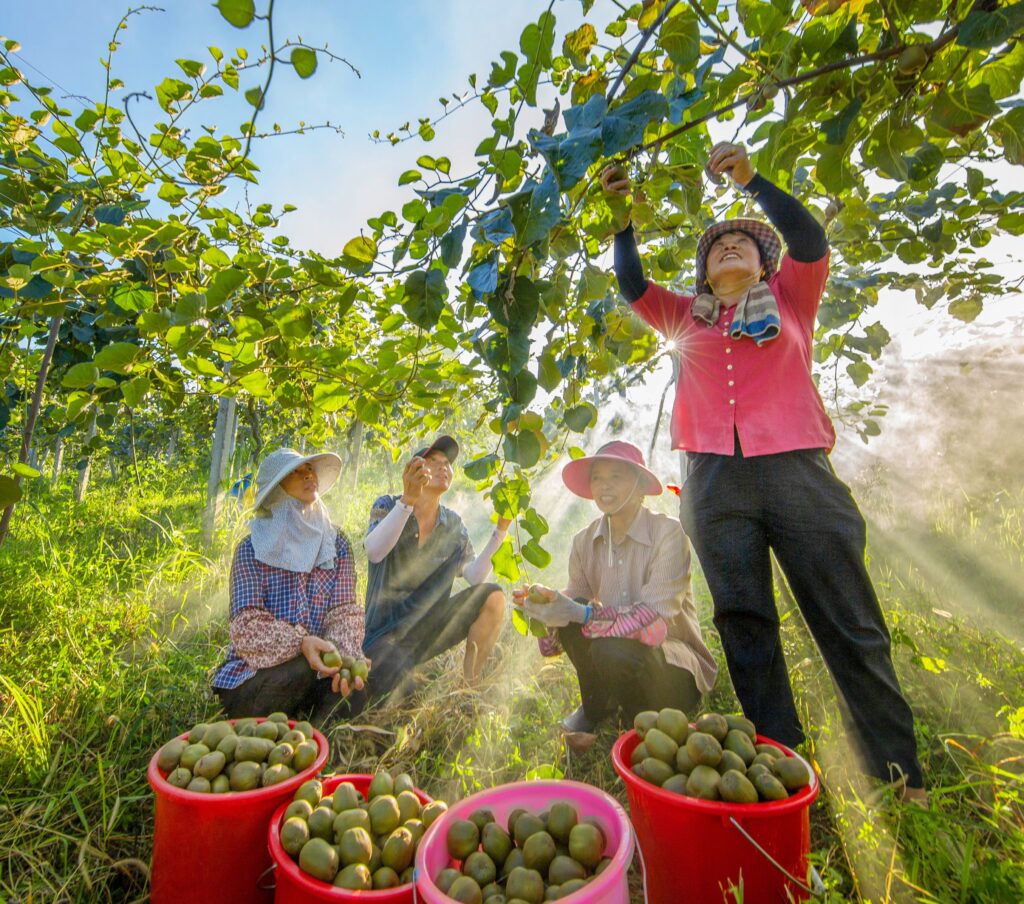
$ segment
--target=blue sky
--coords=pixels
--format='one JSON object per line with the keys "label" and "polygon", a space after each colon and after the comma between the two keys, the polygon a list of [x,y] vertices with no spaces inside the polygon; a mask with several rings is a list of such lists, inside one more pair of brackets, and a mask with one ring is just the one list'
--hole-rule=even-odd
{"label": "blue sky", "polygon": [[[468,167],[474,147],[488,132],[486,112],[476,103],[447,119],[429,145],[415,139],[396,147],[372,143],[367,136],[376,128],[383,133],[442,111],[438,98],[466,89],[471,71],[485,77],[502,50],[517,50],[520,31],[548,7],[539,0],[378,0],[276,0],[275,40],[299,36],[314,47],[325,44],[359,70],[361,78],[341,63],[321,64],[313,78],[303,81],[288,67],[278,67],[261,125],[330,122],[344,129],[344,137],[328,131],[276,138],[260,143],[253,155],[261,169],[260,186],[249,193],[253,200],[296,204],[300,209],[285,220],[283,228],[296,245],[335,255],[371,216],[411,198],[411,187],[397,188],[397,177],[423,153],[450,156],[456,173],[461,158]],[[30,79],[54,86],[55,95],[81,94],[95,101],[103,98],[104,72],[99,61],[127,5],[119,0],[53,0],[45,3],[11,3],[0,18],[0,31],[23,45],[15,58]],[[163,11],[145,11],[130,18],[112,69],[127,84],[124,91],[149,90],[165,76],[182,76],[174,60],[183,57],[209,63],[208,44],[228,52],[241,45],[249,47],[251,60],[265,34],[256,23],[242,31],[225,22],[209,0],[166,0]],[[202,121],[236,133],[248,107],[240,100],[210,104]],[[556,0],[557,40],[583,20],[580,0]],[[153,100],[131,108],[140,120],[160,112]],[[71,97],[63,102],[74,112],[81,104]],[[600,2],[588,18],[600,23]],[[265,10],[266,0],[257,0],[257,11]]]}

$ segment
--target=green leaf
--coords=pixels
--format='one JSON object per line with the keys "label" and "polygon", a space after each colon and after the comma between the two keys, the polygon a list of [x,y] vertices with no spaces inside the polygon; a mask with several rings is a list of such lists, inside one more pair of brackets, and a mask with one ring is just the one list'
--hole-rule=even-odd
{"label": "green leaf", "polygon": [[[523,613],[520,609],[513,607],[511,611],[511,622],[514,629],[522,636],[526,637],[530,636],[531,630],[529,617]],[[519,578],[518,569],[517,570],[517,576],[511,579],[513,583],[518,582]],[[492,563],[495,561],[492,556]]]}
{"label": "green leaf", "polygon": [[992,11],[972,10],[963,20],[957,35],[956,43],[967,48],[987,49],[1003,43],[1008,40],[1024,27],[1024,2],[1019,2]]}
{"label": "green leaf", "polygon": [[503,446],[506,459],[518,464],[524,468],[532,468],[540,459],[542,449],[540,441],[534,431],[526,431],[516,434],[510,434],[505,437]]}
{"label": "green leaf", "polygon": [[209,266],[219,270],[231,266],[231,261],[227,254],[218,247],[212,246],[203,251],[200,259]]}
{"label": "green leaf", "polygon": [[477,481],[485,480],[497,472],[500,461],[499,457],[495,454],[491,453],[468,462],[463,466],[463,470],[470,479]]}
{"label": "green leaf", "polygon": [[399,178],[398,185],[402,186],[422,179],[422,175],[420,171],[415,169],[411,169],[403,172]]}
{"label": "green leaf", "polygon": [[241,270],[233,267],[218,272],[210,279],[206,292],[206,302],[211,307],[220,307],[234,291],[244,284],[247,275]]}
{"label": "green leaf", "polygon": [[255,7],[254,0],[217,0],[215,5],[223,18],[236,28],[245,28],[251,23],[255,15]]}
{"label": "green leaf", "polygon": [[302,47],[297,47],[292,50],[290,61],[296,72],[301,79],[306,79],[312,76],[316,70],[317,66],[317,56],[316,52],[308,48]]}
{"label": "green leaf", "polygon": [[357,275],[363,275],[369,271],[378,253],[377,243],[371,238],[364,236],[359,236],[347,242],[343,249],[342,258],[342,265],[351,272]]}
{"label": "green leaf", "polygon": [[527,189],[512,196],[506,201],[512,213],[512,221],[516,231],[519,245],[525,247],[545,239],[550,231],[558,221],[561,215],[559,191],[552,171],[548,168],[541,183],[532,183]]}
{"label": "green leaf", "polygon": [[826,142],[831,145],[844,145],[849,128],[855,121],[862,107],[863,103],[859,97],[854,97],[843,109],[839,114],[822,122],[821,126],[826,138]]}
{"label": "green leaf", "polygon": [[99,369],[91,362],[84,362],[71,366],[63,377],[61,382],[64,387],[75,389],[84,389],[93,385],[99,377]]}
{"label": "green leaf", "polygon": [[14,479],[6,475],[0,475],[0,508],[5,508],[16,503],[21,499],[23,494],[20,486]]}
{"label": "green leaf", "polygon": [[567,427],[572,431],[580,433],[584,432],[596,422],[597,416],[597,409],[591,403],[584,403],[565,410],[564,420]]}
{"label": "green leaf", "polygon": [[605,116],[602,126],[602,133],[605,156],[611,156],[626,150],[641,142],[646,128],[652,122],[660,122],[668,115],[668,102],[660,92],[648,89],[642,92],[631,100],[616,107]]}
{"label": "green leaf", "polygon": [[252,106],[258,110],[263,109],[264,101],[263,89],[258,86],[246,90],[244,94],[246,101]]}
{"label": "green leaf", "polygon": [[423,329],[430,330],[436,325],[444,307],[444,300],[447,296],[448,290],[443,273],[436,268],[428,271],[420,270],[415,271],[408,276],[405,283],[405,297],[402,303],[403,308],[411,321]]}
{"label": "green leaf", "polygon": [[183,187],[172,181],[165,181],[161,185],[157,193],[158,197],[172,205],[176,205],[187,196],[187,192]]}
{"label": "green leaf", "polygon": [[869,379],[873,369],[867,362],[861,361],[850,363],[846,368],[847,372],[857,387],[865,385]]}
{"label": "green leaf", "polygon": [[108,225],[119,226],[124,222],[127,212],[124,208],[115,204],[103,204],[97,206],[92,213],[98,222]]}
{"label": "green leaf", "polygon": [[41,472],[26,463],[16,462],[11,466],[14,473],[22,477],[31,479],[39,477]]}
{"label": "green leaf", "polygon": [[990,129],[997,142],[1002,146],[1006,160],[1012,164],[1024,165],[1024,107],[1014,107],[1003,116],[992,122]]}
{"label": "green leaf", "polygon": [[957,299],[951,302],[948,308],[950,314],[957,319],[965,323],[969,323],[975,320],[983,310],[983,303],[981,297],[977,295],[969,295],[971,296]]}
{"label": "green leaf", "polygon": [[126,373],[130,371],[133,365],[139,357],[142,351],[139,346],[128,342],[115,342],[103,347],[96,355],[93,363],[102,370],[109,370],[119,373]]}
{"label": "green leaf", "polygon": [[279,328],[282,336],[292,339],[305,339],[312,331],[312,315],[308,306],[304,301],[282,304],[274,313],[273,317]]}
{"label": "green leaf", "polygon": [[151,384],[148,378],[144,376],[138,376],[122,383],[120,387],[125,401],[129,408],[136,408],[140,406],[151,388]]}
{"label": "green leaf", "polygon": [[696,14],[689,10],[684,10],[681,14],[670,17],[662,24],[658,42],[662,46],[677,69],[684,73],[691,72],[699,59],[700,51],[700,41],[699,24]]}
{"label": "green leaf", "polygon": [[531,130],[527,136],[532,147],[543,155],[554,174],[559,190],[563,192],[570,190],[586,173],[590,166],[601,157],[603,146],[602,133],[599,127],[574,131],[569,135],[550,136],[536,130]]}
{"label": "green leaf", "polygon": [[968,88],[964,88],[955,84],[946,86],[939,94],[933,105],[928,125],[962,137],[981,126],[988,119],[999,114],[1000,110],[997,104],[992,100],[988,85],[981,84]]}
{"label": "green leaf", "polygon": [[491,499],[498,516],[503,518],[514,519],[529,507],[530,499],[529,483],[521,477],[513,477],[499,482],[491,491]]}
{"label": "green leaf", "polygon": [[551,554],[546,550],[534,539],[530,539],[526,544],[521,547],[521,552],[524,559],[531,564],[538,568],[543,569],[548,567],[552,560]]}
{"label": "green leaf", "polygon": [[532,506],[523,515],[520,522],[522,525],[532,537],[538,540],[549,532],[549,526],[547,522]]}
{"label": "green leaf", "polygon": [[[492,556],[491,561],[495,574],[511,583],[518,583],[521,579],[521,574],[510,539],[506,537],[502,544]],[[517,610],[513,609],[513,618]]]}
{"label": "green leaf", "polygon": [[492,64],[492,69],[489,77],[488,84],[491,87],[497,87],[502,86],[514,77],[518,60],[517,56],[514,52],[508,51],[502,51],[500,55],[504,65],[500,65],[496,62]]}
{"label": "green leaf", "polygon": [[517,85],[528,105],[536,106],[536,91],[541,73],[549,69],[552,64],[552,52],[555,28],[555,16],[546,10],[539,18],[537,23],[529,23],[520,34],[520,48],[526,59],[517,71]]}
{"label": "green leaf", "polygon": [[591,49],[598,41],[596,31],[591,23],[585,23],[579,28],[567,34],[563,41],[563,52],[569,59],[574,67],[580,71],[584,71],[588,68],[587,57]]}

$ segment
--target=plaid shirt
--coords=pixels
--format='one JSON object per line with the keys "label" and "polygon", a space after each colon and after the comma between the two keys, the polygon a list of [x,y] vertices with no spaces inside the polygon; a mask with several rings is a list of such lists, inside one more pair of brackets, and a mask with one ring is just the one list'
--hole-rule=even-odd
{"label": "plaid shirt", "polygon": [[355,603],[355,574],[352,554],[347,538],[339,531],[336,541],[336,555],[334,568],[316,568],[309,572],[294,572],[270,566],[256,559],[250,538],[244,539],[237,547],[231,570],[230,585],[230,617],[231,641],[226,660],[213,676],[213,687],[226,689],[235,688],[256,674],[257,670],[282,663],[299,654],[302,638],[310,634],[332,641],[343,654],[361,655],[364,611]]}

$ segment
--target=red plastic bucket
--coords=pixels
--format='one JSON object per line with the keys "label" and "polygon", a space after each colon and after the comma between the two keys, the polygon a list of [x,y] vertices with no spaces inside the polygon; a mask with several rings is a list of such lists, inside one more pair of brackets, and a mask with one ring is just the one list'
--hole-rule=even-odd
{"label": "red plastic bucket", "polygon": [[[356,891],[333,887],[304,873],[281,846],[279,835],[287,802],[279,807],[271,819],[267,834],[268,845],[275,868],[276,891],[274,897],[274,904],[301,904],[305,902],[367,902],[371,904],[414,904],[413,884],[409,883],[392,889]],[[333,775],[322,780],[324,793],[329,794],[342,782],[351,782],[365,797],[373,776],[369,774]],[[429,803],[431,798],[418,789],[413,789],[423,804]]]}
{"label": "red plastic bucket", "polygon": [[269,904],[273,899],[273,888],[259,888],[258,879],[272,866],[266,843],[267,825],[272,815],[282,802],[290,801],[298,787],[322,768],[328,756],[328,743],[323,734],[313,729],[319,752],[315,762],[304,771],[281,783],[253,791],[219,794],[200,793],[177,788],[165,782],[166,775],[157,765],[157,754],[150,760],[147,778],[156,795],[155,821],[151,876],[151,904]]}
{"label": "red plastic bucket", "polygon": [[[806,886],[810,845],[809,807],[820,791],[817,777],[808,764],[811,783],[784,801],[737,804],[720,801],[706,801],[668,792],[638,777],[631,769],[631,755],[640,740],[633,729],[618,738],[612,749],[613,765],[626,784],[631,818],[646,866],[649,904],[707,904],[735,899],[727,894],[730,886],[743,887],[743,900],[766,904],[807,898],[806,891],[785,875],[782,868]],[[758,735],[757,743],[767,743],[795,756],[789,748]]]}
{"label": "red plastic bucket", "polygon": [[612,797],[599,789],[579,782],[547,780],[511,783],[479,792],[453,805],[429,827],[416,852],[416,887],[419,900],[428,904],[454,904],[437,886],[432,879],[452,863],[447,850],[446,840],[448,828],[452,821],[466,818],[478,808],[490,808],[498,822],[504,825],[512,810],[519,807],[535,812],[542,811],[558,800],[564,800],[576,807],[580,815],[596,818],[608,844],[605,853],[613,862],[583,888],[558,900],[578,904],[630,904],[627,874],[633,856],[633,837],[628,818],[622,806]]}

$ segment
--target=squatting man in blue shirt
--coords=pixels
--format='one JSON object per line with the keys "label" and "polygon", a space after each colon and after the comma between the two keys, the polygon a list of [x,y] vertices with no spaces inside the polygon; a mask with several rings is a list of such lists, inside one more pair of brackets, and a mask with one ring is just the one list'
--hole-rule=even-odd
{"label": "squatting man in blue shirt", "polygon": [[[374,676],[370,692],[376,697],[392,693],[401,698],[414,687],[413,668],[466,640],[463,676],[470,686],[476,685],[500,632],[505,614],[505,596],[497,584],[484,582],[491,570],[491,557],[504,540],[510,520],[501,518],[480,555],[476,557],[466,528],[458,514],[440,503],[443,495],[450,487],[459,446],[451,436],[441,435],[428,447],[417,450],[404,468],[402,495],[383,495],[373,503],[365,545],[369,566],[363,650],[373,663]],[[461,574],[471,586],[453,594],[452,585]]]}

